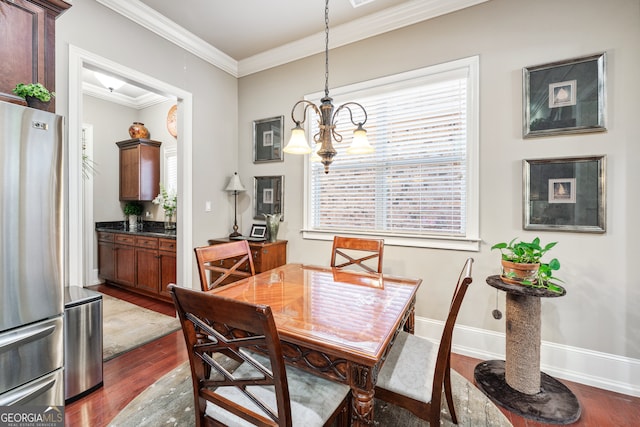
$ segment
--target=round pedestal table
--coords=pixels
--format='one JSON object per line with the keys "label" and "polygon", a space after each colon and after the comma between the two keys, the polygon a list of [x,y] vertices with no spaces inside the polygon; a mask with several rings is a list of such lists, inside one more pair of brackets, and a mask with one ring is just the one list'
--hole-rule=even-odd
{"label": "round pedestal table", "polygon": [[546,289],[506,283],[501,280],[500,276],[496,275],[486,278],[487,285],[506,292],[506,360],[493,360],[482,362],[475,367],[474,378],[477,385],[492,401],[521,416],[545,423],[556,424],[570,424],[579,419],[581,411],[580,405],[575,395],[563,384],[554,378],[540,371],[541,315],[541,297],[560,297],[566,294],[565,288],[561,288],[561,292],[553,292]]}

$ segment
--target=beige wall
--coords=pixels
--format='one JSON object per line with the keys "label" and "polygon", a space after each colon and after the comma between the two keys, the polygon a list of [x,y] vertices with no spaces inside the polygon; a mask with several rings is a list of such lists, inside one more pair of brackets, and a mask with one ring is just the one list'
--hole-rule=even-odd
{"label": "beige wall", "polygon": [[[538,234],[544,241],[559,241],[554,253],[562,262],[561,275],[567,287],[566,297],[542,300],[543,367],[547,373],[639,395],[640,371],[640,284],[633,267],[640,252],[633,242],[640,239],[637,215],[640,205],[636,184],[640,174],[635,164],[640,154],[636,123],[640,110],[634,95],[640,93],[637,72],[640,67],[640,3],[636,0],[571,0],[559,1],[492,0],[487,3],[333,50],[330,55],[330,88],[474,55],[480,55],[480,225],[482,242],[480,251],[472,253],[388,246],[385,251],[385,271],[424,279],[417,303],[418,333],[438,337],[431,328],[444,318],[458,269],[467,256],[475,257],[474,282],[461,311],[455,343],[461,353],[504,357],[504,322],[491,318],[497,293],[485,284],[485,277],[498,272],[498,254],[489,250],[492,243],[516,237],[531,238]],[[286,155],[283,163],[252,164],[252,120],[284,114],[286,130],[293,126],[289,117],[292,104],[306,94],[321,91],[324,80],[324,57],[318,55],[248,76],[236,79],[93,2],[74,2],[74,7],[58,19],[57,60],[58,112],[67,114],[67,42],[153,76],[194,94],[193,207],[193,245],[203,244],[210,237],[228,234],[232,220],[232,200],[221,189],[236,168],[248,190],[239,197],[240,229],[246,235],[254,222],[251,204],[253,175],[285,175],[285,221],[280,229],[280,237],[289,240],[288,261],[327,264],[329,260],[330,242],[302,240],[303,158]],[[521,136],[522,108],[521,69],[530,66],[605,51],[608,55],[607,73],[608,129],[606,133],[563,136],[523,140]],[[522,230],[521,160],[525,159],[607,154],[607,232],[603,234],[532,232]],[[213,200],[214,212],[208,214],[202,209],[206,200]],[[499,294],[499,307],[504,310],[504,294]]]}
{"label": "beige wall", "polygon": [[[565,280],[567,296],[542,301],[542,340],[558,345],[576,356],[581,349],[636,359],[640,358],[640,282],[633,269],[640,251],[633,243],[640,238],[638,222],[639,195],[635,183],[640,182],[636,163],[640,153],[636,124],[640,109],[634,95],[640,93],[637,72],[640,67],[640,4],[637,0],[591,1],[576,0],[556,1],[493,0],[487,3],[330,51],[330,88],[475,55],[480,55],[480,210],[481,250],[476,253],[397,247],[385,248],[385,270],[390,273],[423,278],[417,305],[418,327],[430,332],[431,319],[442,320],[446,313],[454,281],[465,257],[475,257],[474,282],[458,319],[466,329],[460,337],[474,336],[478,341],[465,344],[498,355],[504,354],[503,341],[494,339],[490,331],[504,332],[504,322],[491,318],[497,292],[484,283],[486,276],[498,273],[499,254],[489,251],[491,244],[517,237],[529,239],[539,234],[543,242],[559,241],[554,253],[563,263],[558,275]],[[285,174],[285,218],[280,237],[289,240],[289,261],[325,264],[329,263],[330,242],[302,240],[303,158],[286,154],[284,163],[252,164],[251,149],[251,120],[284,114],[288,140],[291,106],[306,94],[321,91],[324,83],[323,54],[315,56],[239,79],[239,162],[241,179],[248,184],[255,175]],[[521,135],[522,111],[521,68],[605,51],[608,56],[607,72],[608,132],[602,133],[552,137],[523,140]],[[607,230],[605,234],[534,232],[522,230],[522,190],[521,163],[523,159],[607,154]],[[243,232],[247,231],[252,220],[250,203],[246,198],[243,202]],[[557,369],[582,370],[562,360],[551,360]],[[499,293],[499,307],[504,310],[504,293]]]}

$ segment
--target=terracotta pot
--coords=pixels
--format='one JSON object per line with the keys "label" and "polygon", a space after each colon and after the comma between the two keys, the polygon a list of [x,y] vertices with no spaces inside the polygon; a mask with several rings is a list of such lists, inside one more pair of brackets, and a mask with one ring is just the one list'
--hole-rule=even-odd
{"label": "terracotta pot", "polygon": [[134,122],[129,128],[129,132],[130,136],[132,139],[141,138],[146,139],[147,137],[148,139],[150,134],[148,130],[144,125],[143,123],[139,122]]}
{"label": "terracotta pot", "polygon": [[504,282],[514,284],[522,284],[524,281],[533,284],[537,283],[537,277],[540,264],[538,263],[533,264],[531,263],[516,263],[504,260],[501,260],[502,266],[502,271],[501,278]]}

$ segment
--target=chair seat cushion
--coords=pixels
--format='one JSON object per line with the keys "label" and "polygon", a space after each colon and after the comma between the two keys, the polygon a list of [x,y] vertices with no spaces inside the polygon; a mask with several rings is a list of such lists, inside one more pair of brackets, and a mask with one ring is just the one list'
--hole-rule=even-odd
{"label": "chair seat cushion", "polygon": [[438,345],[428,340],[403,331],[397,337],[379,373],[376,387],[380,388],[427,403],[431,401],[433,380],[438,350]]}
{"label": "chair seat cushion", "polygon": [[[293,424],[297,426],[322,426],[326,423],[348,394],[350,390],[349,386],[328,380],[311,374],[291,366],[287,366],[286,368]],[[207,415],[230,426],[253,426],[250,423],[207,401]],[[265,413],[240,391],[234,387],[220,387],[215,392],[224,397],[263,415]],[[261,386],[246,387],[276,413],[276,396],[273,387]],[[233,375],[240,378],[262,377],[254,367],[245,362],[236,369]],[[252,357],[265,366],[270,367],[269,358],[251,352]]]}

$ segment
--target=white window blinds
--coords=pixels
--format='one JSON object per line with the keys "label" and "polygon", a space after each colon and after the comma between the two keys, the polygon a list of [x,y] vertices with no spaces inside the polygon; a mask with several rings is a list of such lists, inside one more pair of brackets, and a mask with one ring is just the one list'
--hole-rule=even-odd
{"label": "white window blinds", "polygon": [[[468,186],[469,104],[469,73],[467,67],[446,71],[342,94],[333,100],[337,108],[342,102],[353,101],[363,104],[369,117],[364,127],[376,152],[366,155],[350,155],[346,153],[355,127],[344,110],[337,119],[336,129],[343,137],[343,141],[333,145],[338,152],[327,175],[319,162],[312,162],[309,168],[308,207],[307,230],[402,236],[447,236],[464,239],[467,235]],[[317,122],[311,128],[311,135],[317,134]]]}

